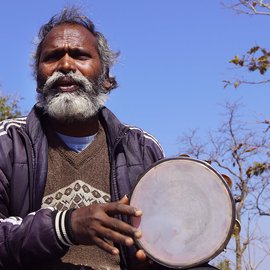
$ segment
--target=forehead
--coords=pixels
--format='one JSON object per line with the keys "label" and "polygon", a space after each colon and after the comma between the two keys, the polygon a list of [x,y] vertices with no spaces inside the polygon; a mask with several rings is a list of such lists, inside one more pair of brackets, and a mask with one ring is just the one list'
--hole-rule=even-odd
{"label": "forehead", "polygon": [[87,49],[87,48],[93,50],[93,49],[97,50],[97,41],[95,36],[87,29],[83,26],[76,24],[63,24],[55,27],[48,33],[43,42],[42,46],[42,50],[45,49],[52,49],[61,47],[66,46],[73,48],[74,47],[78,48],[76,47]]}

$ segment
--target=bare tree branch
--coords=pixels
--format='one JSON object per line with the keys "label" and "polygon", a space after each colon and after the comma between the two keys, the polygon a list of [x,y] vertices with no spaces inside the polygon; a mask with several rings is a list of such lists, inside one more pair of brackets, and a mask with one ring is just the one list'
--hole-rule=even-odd
{"label": "bare tree branch", "polygon": [[229,1],[230,2],[234,2],[231,4],[226,4],[228,1],[223,1],[224,6],[231,9],[235,11],[239,14],[256,15],[264,15],[269,16],[270,14],[270,6],[269,2],[262,0],[236,0],[234,1]]}
{"label": "bare tree branch", "polygon": [[[254,125],[250,126],[245,122],[241,122],[241,118],[238,114],[241,104],[235,103],[232,104],[228,103],[225,106],[225,120],[216,131],[211,131],[206,144],[199,136],[199,131],[195,130],[181,138],[182,146],[181,151],[191,156],[208,161],[219,170],[232,178],[233,185],[232,192],[237,201],[236,206],[236,217],[240,221],[248,216],[250,224],[247,226],[251,226],[254,218],[260,215],[267,215],[270,210],[270,195],[269,185],[270,181],[269,146],[270,139],[269,134],[264,132],[261,128],[256,129]],[[245,259],[245,254],[249,252],[250,244],[259,240],[251,232],[251,227],[247,227],[240,235],[236,235],[234,239],[235,245],[235,265],[237,270],[242,270],[243,264],[247,258],[247,269],[256,269],[256,264],[250,261],[249,256]],[[257,127],[262,123],[257,123]],[[248,233],[244,236],[244,231]]]}

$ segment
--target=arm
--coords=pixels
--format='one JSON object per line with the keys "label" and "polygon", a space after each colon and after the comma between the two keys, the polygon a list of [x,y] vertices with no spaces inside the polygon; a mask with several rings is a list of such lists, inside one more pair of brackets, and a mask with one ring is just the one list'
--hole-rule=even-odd
{"label": "arm", "polygon": [[[73,244],[96,245],[110,253],[115,254],[119,252],[116,248],[108,243],[105,239],[124,245],[129,246],[134,244],[134,238],[140,237],[140,233],[136,229],[124,222],[114,218],[115,214],[133,215],[138,216],[142,213],[135,208],[128,206],[128,198],[123,198],[121,201],[112,203],[92,205],[74,210],[70,216],[70,225],[66,226],[64,212],[56,211],[50,208],[44,209],[28,214],[24,219],[17,217],[5,217],[4,213],[5,203],[0,204],[3,210],[0,221],[0,269],[18,269],[40,264],[44,264],[50,262],[60,259],[68,249],[68,246]],[[70,238],[70,244],[62,241],[60,232],[63,232],[63,227],[66,232],[71,224],[72,234]],[[0,190],[0,195],[5,194],[4,190]]]}
{"label": "arm", "polygon": [[67,249],[60,245],[56,237],[53,224],[52,209],[43,209],[29,214],[23,219],[18,217],[10,217],[4,218],[3,215],[0,221],[0,269],[18,269],[32,265],[46,262],[57,259],[64,255]]}
{"label": "arm", "polygon": [[[13,123],[8,131],[3,122],[0,125],[0,269],[20,269],[36,263],[55,260],[64,255],[67,249],[59,244],[55,233],[53,219],[53,213],[52,209],[43,209],[36,212],[30,213],[28,215],[20,213],[20,209],[13,210],[14,200],[18,202],[16,205],[24,207],[23,212],[27,213],[27,202],[24,206],[23,203],[29,201],[28,186],[28,176],[27,157],[24,146],[21,140],[21,136],[13,126],[18,126]],[[16,179],[16,185],[14,189],[14,179]]]}

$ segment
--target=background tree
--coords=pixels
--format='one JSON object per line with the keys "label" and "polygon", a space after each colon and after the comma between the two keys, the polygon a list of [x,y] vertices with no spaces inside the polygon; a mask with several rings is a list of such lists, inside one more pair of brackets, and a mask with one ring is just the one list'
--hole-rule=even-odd
{"label": "background tree", "polygon": [[265,15],[269,16],[270,14],[270,1],[264,0],[232,0],[228,1],[223,1],[224,5],[232,9],[238,13],[238,14],[257,15]]}
{"label": "background tree", "polygon": [[[256,45],[249,49],[248,49],[246,53],[241,53],[241,56],[237,55],[233,57],[230,61],[230,63],[239,68],[247,70],[251,72],[257,72],[261,75],[263,75],[263,78],[258,80],[247,80],[243,79],[229,80],[224,80],[224,85],[225,89],[228,85],[232,85],[236,88],[243,84],[262,84],[269,83],[270,79],[266,73],[268,71],[270,63],[270,50],[260,45]],[[259,15],[270,16],[270,1],[262,0],[224,0],[223,4],[234,11],[238,14],[255,15]]]}
{"label": "background tree", "polygon": [[0,91],[0,121],[10,118],[21,116],[21,112],[19,108],[19,98],[13,97],[9,95],[3,95]]}
{"label": "background tree", "polygon": [[215,167],[219,171],[230,176],[233,183],[232,190],[236,203],[236,218],[244,225],[240,233],[234,236],[228,249],[231,251],[235,258],[231,264],[225,264],[226,260],[221,261],[223,269],[228,269],[234,265],[236,270],[256,270],[265,258],[264,255],[259,259],[251,255],[251,251],[254,250],[254,245],[261,246],[264,250],[264,254],[270,254],[267,244],[266,237],[259,231],[258,222],[260,214],[270,215],[270,200],[269,196],[270,186],[270,175],[268,163],[269,155],[269,135],[265,131],[265,126],[257,123],[249,123],[243,122],[241,116],[238,115],[240,104],[234,103],[227,103],[225,106],[225,120],[216,131],[211,131],[206,142],[199,138],[198,131],[192,131],[181,138],[181,145],[183,145],[180,151],[198,159],[207,161]]}
{"label": "background tree", "polygon": [[216,267],[221,270],[232,270],[232,268],[230,266],[230,261],[227,259],[225,259],[216,264]]}

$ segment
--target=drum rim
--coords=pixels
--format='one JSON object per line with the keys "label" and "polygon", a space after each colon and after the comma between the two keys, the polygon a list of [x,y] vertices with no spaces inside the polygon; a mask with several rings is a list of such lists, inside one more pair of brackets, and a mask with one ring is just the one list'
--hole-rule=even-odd
{"label": "drum rim", "polygon": [[[136,245],[146,253],[147,257],[161,265],[174,269],[183,269],[197,266],[202,264],[208,262],[213,259],[223,251],[225,250],[227,245],[231,238],[236,218],[236,213],[235,202],[230,188],[228,184],[221,174],[214,168],[208,162],[194,158],[186,156],[181,156],[179,157],[165,158],[154,163],[138,177],[138,181],[132,190],[130,194],[130,206],[132,202],[132,196],[141,179],[151,170],[155,168],[158,165],[162,163],[171,161],[176,160],[183,160],[192,161],[196,163],[199,163],[205,166],[217,175],[218,177],[224,185],[226,189],[230,199],[231,203],[231,211],[232,215],[231,219],[231,223],[229,227],[228,234],[224,242],[220,246],[214,253],[215,254],[210,255],[203,259],[193,264],[185,266],[177,266],[166,263],[156,258],[151,254],[147,251],[143,249],[145,248],[141,245],[140,239],[135,239]],[[132,220],[131,223],[132,225]]]}

